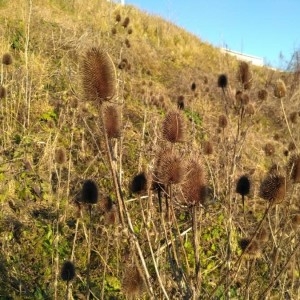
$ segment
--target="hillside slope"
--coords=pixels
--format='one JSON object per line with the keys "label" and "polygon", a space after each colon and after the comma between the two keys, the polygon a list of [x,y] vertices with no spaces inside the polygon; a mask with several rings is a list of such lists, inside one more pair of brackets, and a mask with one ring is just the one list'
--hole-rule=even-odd
{"label": "hillside slope", "polygon": [[[241,63],[173,24],[142,12],[131,6],[121,6],[102,0],[56,0],[16,1],[0,0],[0,53],[1,57],[0,108],[1,131],[0,142],[0,215],[0,299],[181,299],[272,299],[298,299],[300,294],[299,235],[300,216],[299,197],[300,168],[299,147],[300,132],[299,127],[300,110],[299,73],[282,73]],[[100,98],[97,92],[112,92],[110,99]]]}

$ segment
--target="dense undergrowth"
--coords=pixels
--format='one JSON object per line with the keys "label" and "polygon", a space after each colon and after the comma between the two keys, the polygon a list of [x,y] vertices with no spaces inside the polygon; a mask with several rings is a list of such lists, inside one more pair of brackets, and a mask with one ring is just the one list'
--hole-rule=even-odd
{"label": "dense undergrowth", "polygon": [[300,168],[299,148],[300,130],[299,68],[295,67],[293,72],[279,72],[238,62],[183,30],[157,17],[145,14],[130,6],[120,6],[100,0],[0,1],[0,51],[1,57],[0,118],[1,124],[0,147],[0,246],[0,299],[298,299],[300,294],[299,235],[300,217],[299,196]]}

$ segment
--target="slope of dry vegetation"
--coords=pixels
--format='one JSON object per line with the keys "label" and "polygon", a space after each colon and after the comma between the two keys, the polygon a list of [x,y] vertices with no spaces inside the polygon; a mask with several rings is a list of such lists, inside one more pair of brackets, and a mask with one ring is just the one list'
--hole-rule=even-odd
{"label": "slope of dry vegetation", "polygon": [[238,62],[181,29],[157,17],[145,14],[130,6],[120,6],[100,0],[62,0],[10,1],[0,0],[0,52],[1,56],[0,109],[1,130],[0,141],[0,232],[0,299],[267,299],[298,299],[300,294],[299,237],[300,216],[299,197],[300,168],[299,147],[300,132],[299,127],[299,72],[283,73]]}

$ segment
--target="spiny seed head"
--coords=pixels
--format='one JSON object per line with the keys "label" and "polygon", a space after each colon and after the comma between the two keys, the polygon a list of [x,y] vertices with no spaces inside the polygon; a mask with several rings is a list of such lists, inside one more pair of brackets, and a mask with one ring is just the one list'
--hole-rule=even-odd
{"label": "spiny seed head", "polygon": [[163,137],[168,141],[172,143],[180,142],[184,140],[185,127],[183,115],[178,111],[170,111],[166,116],[163,122],[163,127],[162,131],[163,133]]}
{"label": "spiny seed head", "polygon": [[194,82],[192,82],[191,86],[191,90],[194,91],[196,90],[196,83]]}
{"label": "spiny seed head", "polygon": [[81,201],[88,204],[96,204],[98,200],[98,188],[96,183],[92,180],[86,180],[83,184],[81,194]]}
{"label": "spiny seed head", "polygon": [[236,193],[240,194],[242,196],[248,195],[250,191],[251,183],[248,177],[249,176],[243,175],[238,180],[236,186]]}
{"label": "spiny seed head", "polygon": [[223,89],[227,87],[228,83],[228,79],[226,74],[220,74],[218,77],[218,87],[223,88]]}
{"label": "spiny seed head", "polygon": [[130,18],[128,17],[126,17],[123,22],[122,25],[124,28],[127,28],[130,22]]}
{"label": "spiny seed head", "polygon": [[242,249],[245,254],[245,257],[251,259],[257,258],[261,255],[260,250],[259,243],[255,240],[250,241],[250,239],[244,238],[239,241],[240,248]]}
{"label": "spiny seed head", "polygon": [[253,115],[254,115],[255,111],[254,106],[252,103],[250,103],[246,106],[245,113],[250,116]]}
{"label": "spiny seed head", "polygon": [[111,30],[112,35],[115,35],[117,32],[117,30],[114,26]]}
{"label": "spiny seed head", "polygon": [[165,149],[160,152],[157,161],[157,173],[158,181],[163,184],[166,185],[173,184],[177,184],[181,182],[184,176],[184,172],[185,170],[184,165],[180,156],[175,153],[174,153],[169,149]]}
{"label": "spiny seed head", "polygon": [[264,149],[263,147],[266,156],[270,156],[274,155],[275,151],[275,148],[273,144],[269,143],[267,143],[266,145],[265,143]]}
{"label": "spiny seed head", "polygon": [[267,90],[263,89],[262,89],[260,90],[259,90],[257,94],[258,98],[258,99],[263,101],[267,100],[268,96],[268,94]]}
{"label": "spiny seed head", "polygon": [[64,281],[71,281],[75,276],[75,268],[74,264],[70,261],[65,261],[62,266],[60,276],[61,274],[61,279]]}
{"label": "spiny seed head", "polygon": [[291,151],[292,151],[296,150],[296,146],[294,142],[290,142],[288,146],[288,150]]}
{"label": "spiny seed head", "polygon": [[263,181],[260,186],[259,196],[263,199],[271,202],[275,204],[283,201],[285,197],[286,191],[286,181],[284,176],[277,174],[269,174]]}
{"label": "spiny seed head", "polygon": [[228,124],[227,117],[224,115],[220,115],[219,118],[219,127],[224,129],[225,128],[226,128]]}
{"label": "spiny seed head", "polygon": [[209,141],[205,141],[202,143],[203,153],[206,155],[211,155],[213,152],[213,144]]}
{"label": "spiny seed head", "polygon": [[2,64],[6,65],[10,65],[14,62],[13,61],[11,54],[7,53],[5,53],[4,55],[3,53],[2,60]]}
{"label": "spiny seed head", "polygon": [[299,229],[300,223],[300,214],[298,213],[294,215],[293,215],[291,220],[293,229],[296,230],[298,227]]}
{"label": "spiny seed head", "polygon": [[82,74],[82,80],[83,88],[85,95],[86,99],[92,101],[98,101],[101,105],[103,101],[109,100],[115,96],[116,90],[116,79],[115,68],[113,63],[108,53],[98,48],[94,47],[87,51],[85,56],[83,59],[81,68]]}
{"label": "spiny seed head", "polygon": [[118,12],[118,15],[117,13],[115,19],[117,23],[121,21],[121,16]]}
{"label": "spiny seed head", "polygon": [[204,204],[206,199],[207,191],[206,182],[206,178],[204,169],[199,162],[192,159],[188,163],[186,171],[186,177],[182,184],[182,191],[184,196],[185,202],[189,205]]}
{"label": "spiny seed head", "polygon": [[296,124],[297,124],[298,118],[298,113],[295,111],[293,112],[289,115],[289,120],[290,118],[291,123]]}
{"label": "spiny seed head", "polygon": [[129,35],[133,33],[133,29],[131,28],[129,28],[127,32]]}
{"label": "spiny seed head", "polygon": [[107,225],[117,225],[119,222],[119,217],[116,205],[114,204],[112,204],[112,206],[110,210],[105,212],[104,217],[104,223]]}
{"label": "spiny seed head", "polygon": [[67,157],[65,148],[63,147],[61,147],[55,150],[55,162],[58,164],[63,164],[67,161]]}
{"label": "spiny seed head", "polygon": [[147,191],[148,186],[148,182],[146,174],[143,172],[142,172],[135,176],[134,177],[131,183],[130,188],[131,193],[135,193],[140,194],[143,192]]}
{"label": "spiny seed head", "polygon": [[137,266],[133,265],[126,268],[122,283],[123,291],[127,296],[133,298],[131,299],[136,299],[143,293],[144,287],[144,280],[142,276],[141,272]]}
{"label": "spiny seed head", "polygon": [[178,109],[183,110],[184,110],[185,106],[184,96],[179,96],[177,100],[177,105]]}
{"label": "spiny seed head", "polygon": [[278,79],[275,83],[274,88],[274,96],[278,98],[283,98],[286,94],[287,91],[286,86],[283,80],[282,79]]}
{"label": "spiny seed head", "polygon": [[107,212],[111,211],[112,208],[114,204],[111,198],[109,197],[111,196],[105,196],[107,197],[103,197],[100,201],[100,208],[103,212]]}
{"label": "spiny seed head", "polygon": [[120,137],[121,133],[121,120],[120,113],[117,107],[113,105],[109,105],[104,108],[103,118],[104,116],[104,125],[107,135],[109,139],[113,138],[117,138]]}
{"label": "spiny seed head", "polygon": [[6,88],[0,85],[0,99],[2,99],[6,98]]}
{"label": "spiny seed head", "polygon": [[125,42],[124,42],[127,48],[130,48],[131,46],[129,39],[125,39]]}
{"label": "spiny seed head", "polygon": [[239,65],[237,74],[237,78],[243,86],[244,89],[246,90],[251,88],[252,81],[252,77],[249,65],[247,62],[242,61]]}
{"label": "spiny seed head", "polygon": [[300,183],[300,155],[293,155],[289,160],[287,168],[288,172],[288,175],[290,179],[291,179],[293,183]]}

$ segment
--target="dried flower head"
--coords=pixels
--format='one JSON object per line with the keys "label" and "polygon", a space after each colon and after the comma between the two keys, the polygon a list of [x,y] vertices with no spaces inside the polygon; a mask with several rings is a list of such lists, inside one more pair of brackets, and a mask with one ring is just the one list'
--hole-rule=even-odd
{"label": "dried flower head", "polygon": [[262,198],[275,204],[282,202],[284,200],[286,193],[286,181],[284,176],[274,173],[268,175],[267,176],[263,181],[260,186],[259,196]]}
{"label": "dried flower head", "polygon": [[144,287],[144,280],[142,276],[142,274],[140,270],[137,266],[133,265],[126,268],[126,270],[124,274],[122,285],[123,289],[123,291],[127,296],[131,298],[136,299],[143,293]]}
{"label": "dried flower head", "polygon": [[254,106],[252,103],[250,103],[246,106],[245,113],[250,116],[254,115],[255,111]]}
{"label": "dried flower head", "polygon": [[94,47],[87,51],[82,63],[82,79],[83,89],[87,100],[94,101],[98,101],[101,105],[103,101],[109,100],[115,96],[116,90],[116,77],[115,68],[113,63],[109,55],[104,51],[98,48]]}
{"label": "dried flower head", "polygon": [[182,184],[182,191],[184,196],[185,202],[189,205],[204,204],[206,199],[207,191],[206,182],[206,178],[204,169],[201,164],[197,161],[193,160],[190,160],[187,166],[186,177]]}
{"label": "dried flower head", "polygon": [[105,212],[104,217],[104,223],[107,225],[117,225],[119,222],[119,217],[116,205],[114,204],[112,204],[112,206],[110,210]]}
{"label": "dried flower head", "polygon": [[127,32],[129,35],[133,33],[133,29],[131,28],[129,28]]}
{"label": "dried flower head", "polygon": [[116,35],[117,34],[117,30],[114,26],[111,30],[112,35]]}
{"label": "dried flower head", "polygon": [[256,240],[251,240],[247,238],[246,238],[239,240],[239,245],[241,249],[242,249],[244,253],[246,258],[253,259],[260,257],[261,253],[260,249],[259,244]]}
{"label": "dried flower head", "polygon": [[61,274],[61,279],[68,282],[72,280],[75,276],[75,268],[74,264],[70,261],[65,261],[62,266],[60,276]]}
{"label": "dried flower head", "polygon": [[275,148],[273,144],[269,143],[267,143],[266,145],[265,143],[264,149],[263,147],[266,156],[270,156],[274,155],[275,151]]}
{"label": "dried flower head", "polygon": [[0,85],[0,99],[2,99],[6,98],[6,88],[5,87]]}
{"label": "dried flower head", "polygon": [[226,128],[228,124],[227,117],[224,115],[220,115],[219,118],[219,127],[224,129],[225,128]]}
{"label": "dried flower head", "polygon": [[292,151],[296,150],[296,146],[294,142],[290,142],[288,146],[288,150],[291,151]]}
{"label": "dried flower head", "polygon": [[131,43],[130,43],[129,39],[125,39],[125,42],[124,42],[127,48],[130,48],[131,47]]}
{"label": "dried flower head", "polygon": [[293,229],[295,230],[299,228],[300,224],[300,214],[298,213],[294,215],[293,215],[291,219]]}
{"label": "dried flower head", "polygon": [[212,142],[208,141],[204,141],[202,144],[203,152],[205,155],[211,155],[213,152],[213,146]]}
{"label": "dried flower head", "polygon": [[65,148],[63,147],[61,147],[55,150],[55,162],[58,164],[63,164],[67,161],[67,157]]}
{"label": "dried flower head", "polygon": [[194,82],[192,82],[191,86],[191,90],[194,92],[196,89],[196,83]]}
{"label": "dried flower head", "polygon": [[113,138],[117,138],[120,137],[121,133],[121,120],[120,113],[117,107],[113,105],[109,105],[104,108],[103,115],[104,126],[106,131],[106,133],[109,139]]}
{"label": "dried flower head", "polygon": [[172,143],[180,142],[184,140],[185,127],[183,115],[178,111],[170,111],[166,116],[163,122],[163,126],[162,130],[163,136],[166,140]]}
{"label": "dried flower head", "polygon": [[141,194],[142,192],[146,192],[148,188],[148,179],[146,174],[144,173],[146,172],[142,172],[134,176],[134,177],[131,183],[130,188],[131,193],[134,193]]}
{"label": "dried flower head", "polygon": [[2,64],[6,65],[10,65],[14,62],[13,61],[11,54],[7,53],[5,53],[4,55],[3,53],[2,60]]}
{"label": "dried flower head", "polygon": [[249,65],[247,62],[242,61],[239,65],[237,74],[237,78],[240,82],[245,90],[246,90],[251,88],[252,81],[252,77]]}
{"label": "dried flower head", "polygon": [[128,17],[126,17],[123,22],[122,25],[124,28],[127,28],[130,22],[130,18]]}
{"label": "dried flower head", "polygon": [[226,74],[220,74],[218,77],[218,87],[219,87],[223,89],[227,87],[228,83],[228,79]]}
{"label": "dried flower head", "polygon": [[94,181],[90,180],[86,180],[83,184],[81,194],[81,202],[83,202],[89,204],[96,204],[98,200],[98,189],[97,185]]}
{"label": "dried flower head", "polygon": [[184,110],[185,106],[184,96],[183,95],[179,95],[181,96],[178,96],[177,101],[177,105],[178,109],[183,110]]}
{"label": "dried flower head", "polygon": [[121,21],[121,17],[120,13],[117,13],[115,17],[116,22],[119,23]]}
{"label": "dried flower head", "polygon": [[238,180],[236,186],[236,193],[240,194],[243,197],[249,194],[251,185],[251,183],[247,175],[242,175]]}
{"label": "dried flower head", "polygon": [[290,113],[289,118],[292,124],[297,124],[298,118],[298,114],[295,110],[294,112]]}
{"label": "dried flower head", "polygon": [[175,153],[174,153],[169,149],[162,149],[158,155],[157,162],[157,176],[158,182],[163,184],[166,185],[173,184],[177,184],[181,182],[183,180],[185,168],[181,157]]}
{"label": "dried flower head", "polygon": [[263,101],[267,100],[268,96],[268,94],[267,90],[263,89],[262,89],[260,90],[259,90],[257,94],[258,98],[258,99]]}
{"label": "dried flower head", "polygon": [[104,212],[109,212],[112,208],[114,204],[111,198],[109,197],[111,196],[107,196],[103,197],[100,201],[100,209]]}
{"label": "dried flower head", "polygon": [[289,160],[287,167],[288,172],[288,176],[292,181],[294,183],[300,183],[300,155],[293,155]]}
{"label": "dried flower head", "polygon": [[278,98],[283,98],[286,94],[286,86],[283,80],[279,79],[275,82],[274,89],[274,96]]}

